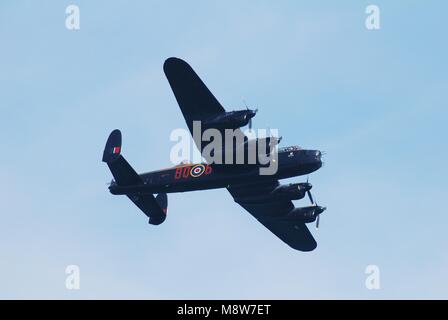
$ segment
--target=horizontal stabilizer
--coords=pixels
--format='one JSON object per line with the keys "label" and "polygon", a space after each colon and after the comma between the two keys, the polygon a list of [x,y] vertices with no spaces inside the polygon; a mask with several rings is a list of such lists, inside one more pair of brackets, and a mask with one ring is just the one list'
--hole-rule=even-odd
{"label": "horizontal stabilizer", "polygon": [[167,212],[167,208],[168,204],[167,195],[166,193],[160,193],[156,196],[156,200],[158,204],[162,210],[165,214],[166,216]]}
{"label": "horizontal stabilizer", "polygon": [[[162,208],[159,204],[157,199],[153,195],[149,194],[142,195],[128,195],[128,197],[149,219],[149,224],[158,225],[165,221],[166,217],[166,207]],[[165,198],[166,200],[166,193]]]}

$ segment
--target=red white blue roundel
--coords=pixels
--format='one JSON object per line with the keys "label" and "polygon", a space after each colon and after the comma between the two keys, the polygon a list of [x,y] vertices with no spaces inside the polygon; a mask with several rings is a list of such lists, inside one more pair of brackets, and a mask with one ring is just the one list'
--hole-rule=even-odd
{"label": "red white blue roundel", "polygon": [[193,177],[198,177],[202,175],[205,171],[205,166],[201,164],[196,164],[198,165],[193,166],[190,171],[190,175]]}

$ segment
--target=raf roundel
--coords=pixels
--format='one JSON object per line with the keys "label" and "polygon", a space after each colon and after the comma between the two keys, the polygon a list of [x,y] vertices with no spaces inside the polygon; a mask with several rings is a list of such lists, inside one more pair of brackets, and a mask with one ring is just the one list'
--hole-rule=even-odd
{"label": "raf roundel", "polygon": [[190,175],[193,177],[198,177],[202,175],[205,171],[205,166],[201,164],[200,164],[193,166],[190,171]]}

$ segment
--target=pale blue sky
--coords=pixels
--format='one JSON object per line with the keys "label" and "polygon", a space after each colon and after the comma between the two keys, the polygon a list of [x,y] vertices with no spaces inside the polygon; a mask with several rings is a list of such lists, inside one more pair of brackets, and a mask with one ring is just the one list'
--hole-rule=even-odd
{"label": "pale blue sky", "polygon": [[[53,1],[3,1],[0,5],[0,126],[2,155],[0,162],[0,298],[292,298],[448,298],[447,174],[447,52],[446,1],[330,1],[159,1]],[[163,61],[170,56],[182,57],[192,65],[223,105],[230,109],[243,108],[243,99],[260,109],[254,123],[257,128],[277,128],[284,138],[282,145],[294,144],[326,151],[325,167],[310,176],[318,203],[329,207],[322,217],[319,232],[310,226],[319,246],[312,254],[292,251],[238,206],[225,190],[219,190],[169,195],[169,215],[165,223],[157,227],[148,225],[146,217],[126,198],[109,195],[106,184],[112,177],[100,158],[109,131],[119,127],[123,133],[123,153],[138,172],[169,166],[170,130],[186,127],[162,69]],[[381,31],[368,31],[364,26],[366,5],[373,3],[381,8]],[[71,263],[81,266],[81,291],[70,291],[65,288],[65,267]],[[81,31],[68,31],[65,27],[65,7],[73,2],[81,9]],[[364,287],[366,265],[377,264],[381,272],[381,290],[369,291]],[[305,176],[290,181],[305,181]]]}

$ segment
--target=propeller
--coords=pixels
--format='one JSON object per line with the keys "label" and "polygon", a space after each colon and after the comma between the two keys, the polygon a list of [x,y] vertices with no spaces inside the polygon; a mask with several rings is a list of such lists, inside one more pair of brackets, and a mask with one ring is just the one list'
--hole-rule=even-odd
{"label": "propeller", "polygon": [[[321,207],[317,205],[317,203],[315,204],[316,206],[315,210],[317,210],[316,223],[316,229],[318,229],[319,228],[320,216],[326,209],[326,207]],[[316,214],[316,211],[315,212]]]}
{"label": "propeller", "polygon": [[[320,228],[319,227],[320,221],[320,216],[322,212],[326,210],[326,207],[322,207],[318,206],[317,202],[315,202],[310,191],[311,190],[307,190],[307,193],[312,205],[315,206],[315,215],[317,210],[316,223],[316,229]],[[309,179],[307,176],[307,184],[309,180]]]}
{"label": "propeller", "polygon": [[[307,190],[307,194],[309,198],[312,205],[316,204],[314,202],[314,200],[310,191],[310,190],[311,189]],[[309,182],[309,177],[307,177],[307,184],[309,183],[308,180]]]}
{"label": "propeller", "polygon": [[[254,109],[256,110],[251,110],[253,113],[254,114],[250,117],[249,122],[249,129],[251,132],[252,128],[252,119],[256,114],[258,112],[258,108]],[[247,107],[246,105],[247,110],[250,110]]]}
{"label": "propeller", "polygon": [[[319,229],[320,217],[321,212],[317,214],[316,221],[316,229]],[[316,208],[316,210],[318,206],[316,202],[315,204]]]}
{"label": "propeller", "polygon": [[258,110],[258,108],[257,108],[253,110],[251,110],[249,109],[247,104],[245,100],[243,98],[243,102],[246,107],[247,112],[248,111],[252,111],[250,112],[252,113],[249,120],[249,129],[251,132],[252,128],[252,118],[257,114]]}
{"label": "propeller", "polygon": [[314,202],[314,200],[311,194],[310,190],[308,190],[307,193],[308,196],[312,205],[316,204]]}

